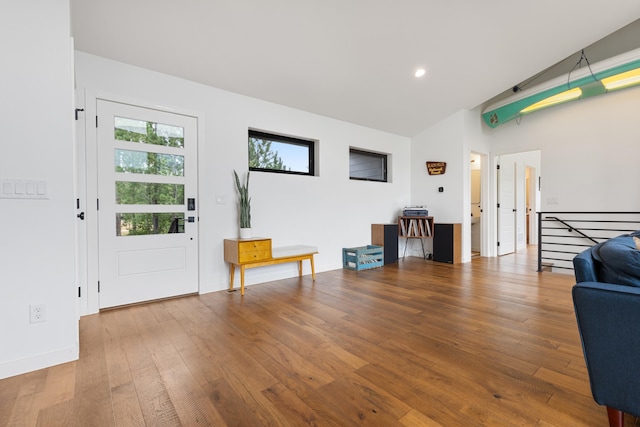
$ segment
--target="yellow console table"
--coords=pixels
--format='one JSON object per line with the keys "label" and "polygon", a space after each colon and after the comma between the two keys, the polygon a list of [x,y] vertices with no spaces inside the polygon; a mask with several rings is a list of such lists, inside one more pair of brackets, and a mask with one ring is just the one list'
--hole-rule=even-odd
{"label": "yellow console table", "polygon": [[241,295],[244,295],[244,275],[245,269],[291,262],[298,262],[299,275],[301,278],[303,272],[302,261],[309,260],[312,274],[312,278],[315,282],[314,255],[318,252],[316,247],[300,245],[276,248],[272,248],[271,238],[250,238],[248,239],[224,239],[224,260],[229,263],[230,273],[230,281],[229,290],[233,290],[234,284],[234,275],[236,266],[240,267],[240,271]]}

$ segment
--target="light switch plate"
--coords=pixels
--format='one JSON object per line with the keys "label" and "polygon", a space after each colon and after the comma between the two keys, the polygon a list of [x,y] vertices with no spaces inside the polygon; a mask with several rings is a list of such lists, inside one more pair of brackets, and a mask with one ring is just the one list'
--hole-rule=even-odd
{"label": "light switch plate", "polygon": [[9,199],[48,199],[47,188],[47,182],[43,180],[6,179],[0,179],[0,198]]}

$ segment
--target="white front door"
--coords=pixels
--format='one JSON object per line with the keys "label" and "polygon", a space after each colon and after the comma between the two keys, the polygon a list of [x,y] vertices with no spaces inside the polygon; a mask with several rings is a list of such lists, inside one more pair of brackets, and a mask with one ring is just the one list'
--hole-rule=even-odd
{"label": "white front door", "polygon": [[197,187],[197,120],[193,117],[102,100],[97,100],[98,225],[99,275],[99,307],[104,308],[198,292],[198,218],[196,201]]}
{"label": "white front door", "polygon": [[515,215],[516,211],[515,176],[515,171],[516,165],[514,161],[501,161],[498,175],[498,256],[511,253],[515,251]]}

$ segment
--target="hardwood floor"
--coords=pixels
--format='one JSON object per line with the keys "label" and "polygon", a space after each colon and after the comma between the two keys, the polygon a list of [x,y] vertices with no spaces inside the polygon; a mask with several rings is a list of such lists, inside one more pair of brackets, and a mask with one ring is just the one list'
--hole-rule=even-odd
{"label": "hardwood floor", "polygon": [[[0,381],[0,426],[186,426],[199,425],[222,426],[482,426],[607,426],[606,411],[592,400],[573,311],[570,293],[574,276],[557,273],[535,273],[535,250],[499,258],[474,258],[470,264],[450,265],[410,258],[393,265],[361,272],[337,270],[317,274],[315,285],[308,276],[249,286],[245,294],[220,292],[123,308],[81,318],[80,325],[80,360]],[[626,425],[635,425],[636,420],[627,414]]]}

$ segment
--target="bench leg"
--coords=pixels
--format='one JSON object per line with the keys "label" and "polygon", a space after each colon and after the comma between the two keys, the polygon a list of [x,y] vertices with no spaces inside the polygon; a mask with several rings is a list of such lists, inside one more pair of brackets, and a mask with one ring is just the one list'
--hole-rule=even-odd
{"label": "bench leg", "polygon": [[244,290],[245,288],[244,283],[244,279],[245,267],[246,266],[242,265],[240,267],[241,289],[241,295],[244,295]]}
{"label": "bench leg", "polygon": [[229,264],[230,276],[230,281],[229,290],[233,290],[234,280],[235,265],[233,264]]}
{"label": "bench leg", "polygon": [[315,275],[314,260],[314,256],[312,254],[309,259],[310,259],[311,270],[312,272],[312,278],[314,282],[316,278]]}
{"label": "bench leg", "polygon": [[303,271],[302,260],[299,260],[298,263],[299,277],[302,277],[303,273]]}

